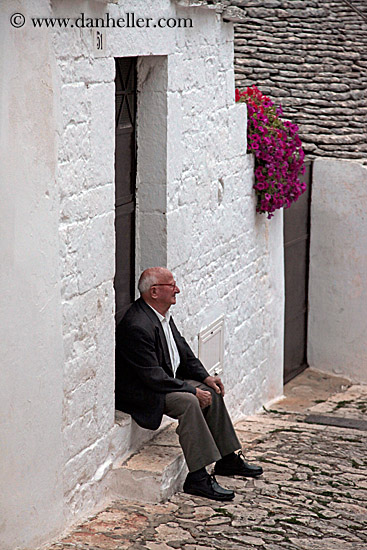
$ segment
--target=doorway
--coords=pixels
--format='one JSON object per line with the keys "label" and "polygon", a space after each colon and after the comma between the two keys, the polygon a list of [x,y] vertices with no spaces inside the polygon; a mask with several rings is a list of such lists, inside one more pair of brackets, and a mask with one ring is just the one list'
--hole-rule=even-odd
{"label": "doorway", "polygon": [[126,311],[134,300],[135,292],[135,222],[136,200],[136,121],[137,89],[137,58],[133,57],[115,58],[116,69],[115,86],[115,221],[116,243],[116,269],[114,281],[116,308],[116,324],[120,321]]}
{"label": "doorway", "polygon": [[307,358],[307,338],[308,304],[309,253],[310,247],[310,218],[312,171],[312,162],[308,161],[306,165],[306,172],[300,179],[307,184],[307,189],[295,203],[288,209],[284,209],[284,250],[285,272],[285,326],[284,349],[284,383],[288,382],[308,367]]}

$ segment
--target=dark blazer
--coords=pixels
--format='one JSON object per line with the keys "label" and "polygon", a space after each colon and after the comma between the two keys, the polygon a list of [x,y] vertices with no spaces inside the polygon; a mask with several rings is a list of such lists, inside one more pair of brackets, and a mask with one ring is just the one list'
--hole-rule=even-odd
{"label": "dark blazer", "polygon": [[165,401],[165,394],[169,392],[186,392],[195,393],[195,388],[183,380],[185,379],[203,381],[209,374],[200,361],[195,356],[184,338],[180,334],[171,317],[170,324],[180,357],[180,364],[174,377],[167,344],[162,326],[157,316],[141,297],[131,306],[117,326],[116,333],[116,408],[130,414],[140,426],[153,430],[158,428],[162,419]]}

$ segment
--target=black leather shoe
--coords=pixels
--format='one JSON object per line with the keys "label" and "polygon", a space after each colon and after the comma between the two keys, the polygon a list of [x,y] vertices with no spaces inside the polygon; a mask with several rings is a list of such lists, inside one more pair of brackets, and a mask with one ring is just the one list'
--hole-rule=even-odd
{"label": "black leather shoe", "polygon": [[232,457],[227,457],[225,461],[222,459],[215,463],[214,472],[215,475],[230,476],[236,475],[246,477],[256,477],[262,475],[263,471],[262,466],[253,465],[245,462],[243,455],[241,451],[237,454],[233,453]]}
{"label": "black leather shoe", "polygon": [[184,492],[189,494],[203,497],[214,500],[221,501],[228,501],[233,500],[235,495],[233,491],[224,488],[219,485],[216,480],[214,476],[208,474],[200,480],[191,481],[193,480],[186,479],[183,486]]}

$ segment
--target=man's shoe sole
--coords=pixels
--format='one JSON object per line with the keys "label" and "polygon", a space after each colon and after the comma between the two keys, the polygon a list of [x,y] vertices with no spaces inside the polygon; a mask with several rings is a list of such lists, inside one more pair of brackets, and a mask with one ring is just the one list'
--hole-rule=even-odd
{"label": "man's shoe sole", "polygon": [[210,495],[208,494],[194,489],[189,491],[184,489],[184,493],[196,496],[198,496],[206,498],[213,500],[222,501],[230,501],[234,499],[235,494],[231,495]]}
{"label": "man's shoe sole", "polygon": [[261,476],[263,473],[263,471],[262,471],[258,473],[254,472],[240,473],[226,472],[227,471],[221,472],[219,472],[214,470],[214,475],[230,477],[238,476],[245,477],[253,478]]}

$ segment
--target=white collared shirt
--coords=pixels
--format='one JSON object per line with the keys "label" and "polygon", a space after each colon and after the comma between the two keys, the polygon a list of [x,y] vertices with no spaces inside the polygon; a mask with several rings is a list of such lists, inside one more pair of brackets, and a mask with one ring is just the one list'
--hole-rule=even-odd
{"label": "white collared shirt", "polygon": [[165,316],[161,315],[158,311],[148,304],[147,304],[154,312],[157,316],[161,323],[166,339],[168,347],[171,362],[174,375],[175,376],[178,367],[180,363],[180,358],[176,343],[173,336],[171,328],[169,323],[171,315],[168,310]]}

